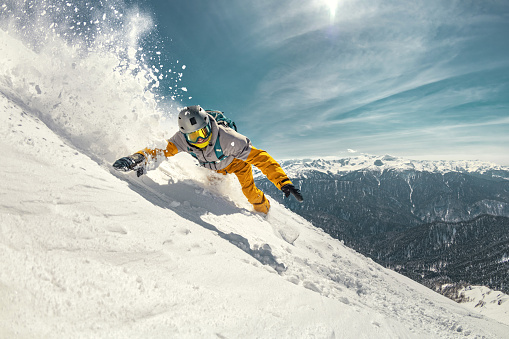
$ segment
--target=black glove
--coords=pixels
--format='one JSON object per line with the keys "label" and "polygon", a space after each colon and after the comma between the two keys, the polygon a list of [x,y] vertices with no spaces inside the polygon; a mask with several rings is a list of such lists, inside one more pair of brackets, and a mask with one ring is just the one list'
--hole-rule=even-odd
{"label": "black glove", "polygon": [[282,185],[281,189],[287,198],[288,198],[291,193],[296,199],[298,201],[302,203],[304,199],[303,198],[299,190],[296,188],[291,184],[287,184],[283,186]]}
{"label": "black glove", "polygon": [[136,153],[131,156],[124,157],[117,160],[114,162],[113,167],[117,170],[126,172],[132,170],[137,170],[137,175],[138,177],[144,174],[145,170],[143,165],[139,166],[138,165],[143,162],[145,161],[145,157],[141,154],[140,153]]}
{"label": "black glove", "polygon": [[116,170],[121,171],[127,172],[128,171],[133,170],[136,165],[136,163],[134,159],[128,156],[129,157],[124,157],[119,159],[114,162],[113,166]]}

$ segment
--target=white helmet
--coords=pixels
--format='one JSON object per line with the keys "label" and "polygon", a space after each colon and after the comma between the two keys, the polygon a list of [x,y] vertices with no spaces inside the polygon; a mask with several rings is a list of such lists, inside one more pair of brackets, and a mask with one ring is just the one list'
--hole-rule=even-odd
{"label": "white helmet", "polygon": [[193,132],[198,130],[204,127],[210,123],[209,115],[205,111],[205,110],[198,105],[187,107],[180,111],[178,119],[179,130],[184,134]]}
{"label": "white helmet", "polygon": [[184,135],[188,143],[199,148],[204,148],[209,144],[211,137],[211,131],[210,118],[207,112],[199,106],[198,105],[187,107],[180,111],[178,118],[179,129]]}

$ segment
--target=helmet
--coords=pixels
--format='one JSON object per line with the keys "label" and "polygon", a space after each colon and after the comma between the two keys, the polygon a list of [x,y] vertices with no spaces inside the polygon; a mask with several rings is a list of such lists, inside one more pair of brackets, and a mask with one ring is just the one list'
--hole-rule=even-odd
{"label": "helmet", "polygon": [[211,129],[209,116],[204,109],[198,105],[187,107],[180,111],[178,118],[179,129],[185,136],[188,143],[199,148],[203,148],[207,146],[211,138]]}

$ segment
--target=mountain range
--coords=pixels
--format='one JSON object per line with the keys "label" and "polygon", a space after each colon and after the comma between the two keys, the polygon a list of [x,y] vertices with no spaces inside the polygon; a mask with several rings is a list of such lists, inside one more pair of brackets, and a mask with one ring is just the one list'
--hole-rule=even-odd
{"label": "mountain range", "polygon": [[389,156],[360,155],[355,157],[308,160],[291,160],[280,162],[295,185],[300,188],[305,198],[302,204],[284,199],[273,185],[258,175],[257,184],[272,197],[323,229],[331,235],[383,265],[394,269],[429,287],[440,291],[440,284],[476,284],[509,292],[509,263],[507,259],[509,252],[509,169],[495,164],[477,161],[418,161]]}

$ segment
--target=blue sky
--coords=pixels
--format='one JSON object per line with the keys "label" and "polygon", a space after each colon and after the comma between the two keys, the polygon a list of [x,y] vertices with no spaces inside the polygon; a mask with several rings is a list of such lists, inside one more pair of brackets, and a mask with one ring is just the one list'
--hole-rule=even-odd
{"label": "blue sky", "polygon": [[151,14],[165,43],[164,53],[186,66],[179,86],[187,88],[182,105],[199,104],[206,108],[219,109],[235,120],[240,132],[248,136],[256,147],[265,149],[278,159],[351,155],[356,153],[388,154],[419,159],[482,159],[509,166],[509,5],[509,1],[437,1],[305,0],[266,1],[206,0],[153,0],[139,4],[141,9]]}

